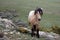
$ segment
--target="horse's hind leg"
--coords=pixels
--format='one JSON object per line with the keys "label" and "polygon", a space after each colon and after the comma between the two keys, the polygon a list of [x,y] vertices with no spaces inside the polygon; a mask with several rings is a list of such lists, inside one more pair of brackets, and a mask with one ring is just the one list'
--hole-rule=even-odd
{"label": "horse's hind leg", "polygon": [[35,30],[37,31],[37,35],[36,35],[39,39],[39,29]]}

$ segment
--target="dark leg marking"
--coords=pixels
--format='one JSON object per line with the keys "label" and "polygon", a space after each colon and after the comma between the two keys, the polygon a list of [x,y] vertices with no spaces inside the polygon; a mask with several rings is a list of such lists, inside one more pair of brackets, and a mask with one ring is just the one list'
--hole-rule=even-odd
{"label": "dark leg marking", "polygon": [[39,37],[39,29],[37,29],[37,35],[36,35],[38,39]]}
{"label": "dark leg marking", "polygon": [[33,28],[35,32],[36,30],[36,25],[33,25]]}
{"label": "dark leg marking", "polygon": [[34,34],[34,32],[33,27],[31,30],[32,33],[31,34],[32,38]]}
{"label": "dark leg marking", "polygon": [[33,25],[32,29],[31,30],[32,33],[31,34],[32,38],[35,34],[34,31],[36,31],[36,25]]}
{"label": "dark leg marking", "polygon": [[33,25],[32,29],[30,30],[32,31],[31,36],[33,37],[35,35],[34,31],[38,32],[37,33],[36,35],[38,39],[39,37],[39,29],[36,29],[36,25]]}

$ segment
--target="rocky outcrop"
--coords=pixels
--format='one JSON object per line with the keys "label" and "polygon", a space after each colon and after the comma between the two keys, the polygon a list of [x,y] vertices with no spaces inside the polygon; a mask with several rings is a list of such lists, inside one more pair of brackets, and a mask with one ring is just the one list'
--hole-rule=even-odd
{"label": "rocky outcrop", "polygon": [[19,27],[22,27],[20,26],[24,27],[28,27],[28,24],[19,19],[17,20],[13,23]]}
{"label": "rocky outcrop", "polygon": [[[6,40],[4,39],[9,40],[14,40],[19,39],[20,40],[22,38],[19,38],[21,34],[22,33],[31,34],[31,30],[27,28],[29,26],[27,25],[29,24],[25,23],[19,19],[14,21],[10,18],[12,18],[17,16],[18,15],[14,13],[16,13],[16,10],[15,9],[11,10],[13,9],[9,10],[5,10],[2,12],[1,10],[0,15],[0,30],[4,31],[3,32],[2,34],[0,31],[0,40]],[[44,38],[46,40],[60,40],[60,35],[52,32],[48,33],[49,32],[39,31],[40,38]],[[4,29],[1,29],[2,28]],[[36,35],[36,32],[35,33]],[[18,37],[15,37],[16,36]],[[26,38],[25,37],[25,39],[26,39]],[[35,39],[35,38],[34,37],[34,39]]]}
{"label": "rocky outcrop", "polygon": [[18,15],[15,9],[9,9],[11,10],[5,9],[7,10],[0,11],[0,17],[2,18],[13,19],[13,18],[18,16]]}
{"label": "rocky outcrop", "polygon": [[[39,34],[41,38],[45,38],[47,40],[60,40],[60,35],[52,32],[48,33],[49,32],[39,31]],[[31,30],[27,28],[21,27],[22,28],[18,31],[22,31],[20,32],[31,34]],[[21,30],[22,29],[24,30]],[[36,35],[36,32],[35,33]]]}

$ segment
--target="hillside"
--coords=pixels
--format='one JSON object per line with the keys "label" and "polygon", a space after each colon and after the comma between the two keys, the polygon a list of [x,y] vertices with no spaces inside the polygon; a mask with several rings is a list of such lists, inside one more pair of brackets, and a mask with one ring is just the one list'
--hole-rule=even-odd
{"label": "hillside", "polygon": [[[20,19],[27,23],[27,16],[30,10],[33,10],[37,7],[42,7],[43,9],[44,14],[40,23],[40,25],[44,27],[44,26],[47,27],[49,26],[50,28],[53,24],[54,25],[60,26],[60,0],[24,0],[26,1],[22,0],[0,0],[0,10],[9,9],[16,9],[18,13],[20,16],[19,15],[18,19]],[[16,19],[17,19],[18,18],[16,18]]]}
{"label": "hillside", "polygon": [[[45,28],[49,28],[50,29],[50,27],[52,27],[52,26],[57,26],[60,27],[60,0],[0,0],[0,14],[1,14],[1,12],[5,12],[7,10],[17,11],[15,12],[16,15],[14,15],[14,13],[12,13],[10,14],[10,12],[3,13],[4,15],[3,16],[5,17],[6,16],[8,17],[6,14],[8,14],[10,18],[10,17],[14,19],[10,19],[14,21],[14,24],[16,22],[22,21],[22,22],[20,22],[20,24],[24,25],[24,26],[28,26],[27,28],[29,28],[29,26],[27,25],[28,24],[28,20],[27,19],[28,18],[28,13],[32,10],[36,9],[36,7],[40,7],[43,8],[43,16],[42,16],[42,20],[40,21],[40,27],[42,27],[42,28],[45,27]],[[17,31],[14,31],[14,34],[11,35],[11,34],[9,34],[7,36],[9,36],[11,40],[50,40],[49,38],[47,39],[47,38],[44,38],[42,37],[38,39],[38,38],[34,37],[33,38],[30,36],[30,34],[21,33]],[[0,32],[2,28],[0,28]],[[14,15],[13,17],[12,15]],[[16,18],[15,16],[17,16]],[[4,24],[3,25],[5,27]],[[56,40],[58,40],[57,38]],[[11,15],[11,14],[13,14]],[[1,25],[1,23],[0,24]],[[16,38],[18,38],[16,39]],[[9,18],[8,18],[9,19]],[[16,24],[17,25],[17,24]],[[1,27],[1,26],[0,27]],[[12,29],[11,29],[12,30]],[[46,29],[47,30],[47,29]],[[44,30],[45,31],[45,30]],[[49,31],[49,30],[48,30]],[[9,33],[9,32],[8,32]],[[52,39],[51,40],[52,40]],[[54,39],[53,40],[54,40]]]}

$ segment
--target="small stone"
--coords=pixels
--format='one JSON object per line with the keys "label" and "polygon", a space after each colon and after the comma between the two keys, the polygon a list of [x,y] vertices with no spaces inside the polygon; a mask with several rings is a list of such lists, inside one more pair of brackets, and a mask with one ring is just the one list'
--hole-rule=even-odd
{"label": "small stone", "polygon": [[14,32],[10,32],[11,36]]}
{"label": "small stone", "polygon": [[4,33],[0,33],[0,38],[3,38],[4,37]]}
{"label": "small stone", "polygon": [[21,33],[19,32],[15,33],[19,35]]}
{"label": "small stone", "polygon": [[27,39],[26,37],[25,39]]}
{"label": "small stone", "polygon": [[18,38],[18,40],[21,40],[21,38]]}
{"label": "small stone", "polygon": [[5,32],[4,32],[5,35],[9,33]]}

